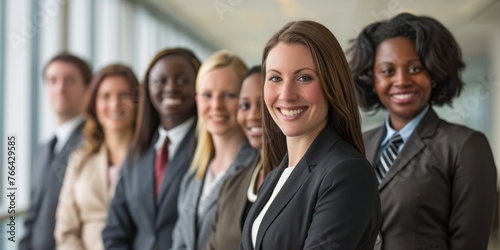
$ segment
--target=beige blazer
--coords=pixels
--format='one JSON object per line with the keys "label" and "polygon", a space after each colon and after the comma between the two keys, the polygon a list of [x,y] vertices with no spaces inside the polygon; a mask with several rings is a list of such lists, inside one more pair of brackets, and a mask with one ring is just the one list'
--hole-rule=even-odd
{"label": "beige blazer", "polygon": [[116,187],[108,187],[108,158],[104,144],[97,153],[87,157],[81,150],[76,150],[70,157],[62,188],[56,213],[56,223],[54,235],[55,236],[57,249],[90,249],[95,250],[104,249],[101,237],[101,233],[105,225],[109,204]]}

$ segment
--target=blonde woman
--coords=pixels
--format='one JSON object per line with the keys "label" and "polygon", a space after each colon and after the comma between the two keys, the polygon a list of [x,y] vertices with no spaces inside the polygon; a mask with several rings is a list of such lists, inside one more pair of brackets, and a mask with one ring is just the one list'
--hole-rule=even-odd
{"label": "blonde woman", "polygon": [[137,111],[137,102],[135,92],[138,88],[139,84],[131,69],[122,65],[111,65],[104,68],[96,74],[89,88],[86,110],[87,120],[83,131],[84,141],[83,147],[77,150],[71,155],[59,199],[56,215],[55,236],[57,249],[103,249],[101,233],[106,221],[110,201],[114,193],[119,176],[119,172],[133,134]]}
{"label": "blonde woman", "polygon": [[226,51],[221,51],[214,54],[202,64],[198,74],[196,86],[196,100],[198,112],[198,142],[190,171],[185,177],[181,185],[178,204],[178,212],[179,216],[173,234],[173,249],[203,249],[212,231],[212,224],[215,216],[217,199],[220,187],[226,178],[231,175],[237,170],[251,166],[258,154],[247,142],[244,134],[237,121],[237,113],[239,106],[239,97],[241,79],[247,70],[245,63],[238,57]]}

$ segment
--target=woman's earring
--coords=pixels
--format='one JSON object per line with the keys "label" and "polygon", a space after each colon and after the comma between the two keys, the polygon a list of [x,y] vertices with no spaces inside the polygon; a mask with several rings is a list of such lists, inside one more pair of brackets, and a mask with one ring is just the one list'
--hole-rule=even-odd
{"label": "woman's earring", "polygon": [[432,88],[436,87],[437,83],[433,80],[431,82],[431,86]]}

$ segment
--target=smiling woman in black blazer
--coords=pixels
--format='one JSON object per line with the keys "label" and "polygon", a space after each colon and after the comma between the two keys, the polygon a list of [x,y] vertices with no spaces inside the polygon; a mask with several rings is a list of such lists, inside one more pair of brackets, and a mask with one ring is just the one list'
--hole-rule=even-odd
{"label": "smiling woman in black blazer", "polygon": [[359,116],[354,87],[347,62],[341,48],[333,34],[323,25],[310,21],[290,22],[271,38],[265,47],[263,56],[264,100],[266,106],[263,110],[264,132],[263,164],[274,166],[279,165],[265,180],[258,197],[247,218],[244,228],[241,249],[373,249],[380,222],[380,203],[377,191],[377,182],[372,166],[365,160]]}
{"label": "smiling woman in black blazer", "polygon": [[106,225],[102,233],[105,249],[169,249],[172,245],[172,231],[178,217],[177,206],[181,181],[188,169],[195,149],[196,141],[195,135],[196,119],[195,88],[196,76],[201,63],[192,51],[182,48],[168,48],[157,53],[148,66],[144,79],[139,91],[139,110],[134,138],[126,159],[121,169],[120,179],[117,185],[115,194],[110,204],[109,212]]}

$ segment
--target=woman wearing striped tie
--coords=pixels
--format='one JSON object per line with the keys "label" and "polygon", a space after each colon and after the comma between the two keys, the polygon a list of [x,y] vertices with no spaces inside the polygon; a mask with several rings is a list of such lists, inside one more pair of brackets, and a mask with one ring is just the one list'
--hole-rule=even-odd
{"label": "woman wearing striped tie", "polygon": [[460,73],[464,67],[459,46],[449,31],[435,19],[405,13],[386,21],[377,22],[366,27],[354,42],[350,51],[352,56],[350,64],[358,95],[360,106],[366,110],[386,109],[389,114],[383,125],[364,134],[367,159],[374,165],[378,177],[383,219],[381,231],[376,244],[376,249],[486,249],[491,229],[495,205],[496,169],[487,139],[482,133],[440,119],[431,107],[452,103],[452,99],[460,94],[463,86]]}

